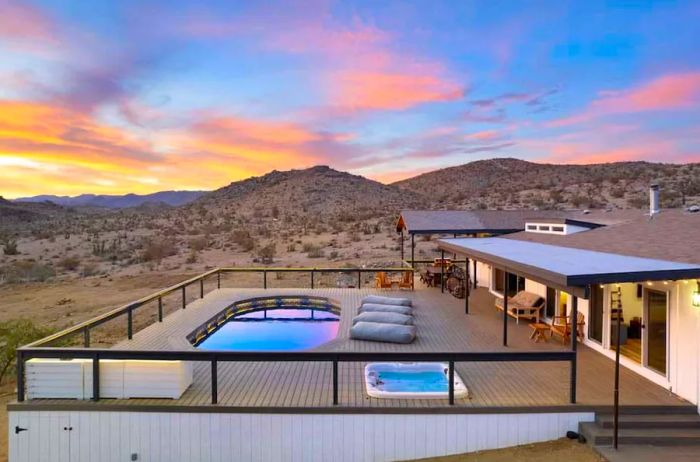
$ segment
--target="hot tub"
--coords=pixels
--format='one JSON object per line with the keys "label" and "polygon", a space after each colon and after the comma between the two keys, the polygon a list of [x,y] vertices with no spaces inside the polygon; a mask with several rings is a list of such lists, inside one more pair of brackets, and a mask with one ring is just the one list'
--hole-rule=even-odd
{"label": "hot tub", "polygon": [[[381,398],[414,399],[448,399],[448,364],[444,363],[370,363],[365,368],[365,380],[367,392],[370,397]],[[468,396],[468,389],[455,370],[454,379],[454,398],[463,398]]]}

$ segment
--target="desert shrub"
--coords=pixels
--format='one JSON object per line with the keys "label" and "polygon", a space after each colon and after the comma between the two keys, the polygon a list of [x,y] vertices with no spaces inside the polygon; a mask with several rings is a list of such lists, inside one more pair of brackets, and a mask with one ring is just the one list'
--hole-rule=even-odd
{"label": "desert shrub", "polygon": [[68,256],[61,259],[57,264],[58,266],[66,271],[74,271],[78,269],[80,265],[81,261],[77,256]]}
{"label": "desert shrub", "polygon": [[166,239],[149,239],[144,245],[141,257],[142,262],[155,262],[159,264],[164,258],[177,254],[177,247],[173,241]]}
{"label": "desert shrub", "polygon": [[294,243],[290,243],[287,247],[287,252],[294,252],[296,251],[296,247]]}
{"label": "desert shrub", "polygon": [[17,240],[13,238],[6,237],[2,240],[3,252],[6,255],[18,255],[19,253],[18,249]]}
{"label": "desert shrub", "polygon": [[186,260],[186,263],[189,264],[196,263],[198,258],[197,251],[194,249],[192,249],[189,254]]}
{"label": "desert shrub", "polygon": [[231,235],[231,240],[245,251],[248,252],[254,249],[256,244],[255,240],[251,237],[249,232],[242,230],[234,230]]}
{"label": "desert shrub", "polygon": [[0,322],[0,384],[7,373],[15,362],[17,348],[37,340],[50,334],[51,330],[45,327],[38,326],[32,321],[28,319],[16,319],[7,321]]}
{"label": "desert shrub", "polygon": [[311,243],[304,243],[302,246],[302,251],[307,253],[316,247]]}
{"label": "desert shrub", "polygon": [[307,256],[310,258],[322,258],[324,255],[324,251],[320,247],[314,246],[312,245],[307,252]]}
{"label": "desert shrub", "polygon": [[272,262],[276,254],[276,247],[275,243],[271,243],[259,249],[258,254],[259,258],[261,259],[263,263],[268,263]]}
{"label": "desert shrub", "polygon": [[204,236],[197,238],[191,239],[189,242],[189,247],[194,251],[201,251],[209,247],[210,240],[208,236]]}
{"label": "desert shrub", "polygon": [[334,259],[338,258],[339,254],[339,252],[334,250],[334,251],[331,252],[329,256],[330,259]]}
{"label": "desert shrub", "polygon": [[84,264],[83,265],[80,270],[80,275],[83,277],[88,277],[96,275],[99,271],[99,267],[96,263],[89,262]]}
{"label": "desert shrub", "polygon": [[0,282],[6,282],[10,283],[21,282],[43,282],[55,276],[55,270],[50,266],[41,264],[31,260],[25,260],[12,263],[0,268]]}

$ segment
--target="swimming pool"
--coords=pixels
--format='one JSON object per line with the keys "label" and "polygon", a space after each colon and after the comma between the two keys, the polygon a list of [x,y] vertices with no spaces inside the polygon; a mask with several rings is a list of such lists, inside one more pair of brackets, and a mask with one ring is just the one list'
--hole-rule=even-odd
{"label": "swimming pool", "polygon": [[309,349],[328,342],[337,336],[339,321],[339,308],[326,299],[314,298],[278,298],[258,299],[240,302],[209,322],[195,333],[191,342],[200,349],[209,350],[252,351],[296,351]]}
{"label": "swimming pool", "polygon": [[[370,363],[365,368],[365,378],[368,396],[379,398],[430,399],[448,399],[448,365],[444,363]],[[468,390],[459,375],[455,371],[454,382],[454,394],[456,398],[468,396]]]}

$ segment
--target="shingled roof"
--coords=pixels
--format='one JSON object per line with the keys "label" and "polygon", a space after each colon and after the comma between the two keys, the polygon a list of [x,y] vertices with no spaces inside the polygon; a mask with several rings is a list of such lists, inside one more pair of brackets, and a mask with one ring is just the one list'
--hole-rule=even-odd
{"label": "shingled roof", "polygon": [[477,233],[500,234],[514,233],[525,229],[525,223],[530,220],[557,219],[574,219],[587,222],[604,224],[612,216],[603,212],[598,212],[591,214],[585,214],[580,211],[559,211],[549,210],[545,211],[531,210],[465,210],[461,211],[447,210],[408,210],[402,211],[397,222],[397,232],[406,231],[410,234],[473,234]]}

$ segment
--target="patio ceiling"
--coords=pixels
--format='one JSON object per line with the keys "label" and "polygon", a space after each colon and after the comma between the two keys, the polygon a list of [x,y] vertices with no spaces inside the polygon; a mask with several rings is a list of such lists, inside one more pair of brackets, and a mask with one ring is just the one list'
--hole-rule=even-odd
{"label": "patio ceiling", "polygon": [[487,238],[479,239],[458,238],[438,240],[438,247],[443,250],[463,255],[536,280],[558,286],[571,287],[582,287],[592,284],[617,283],[662,280],[675,280],[700,278],[700,265],[631,256],[502,238]]}

